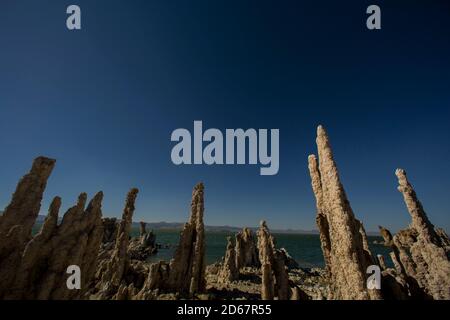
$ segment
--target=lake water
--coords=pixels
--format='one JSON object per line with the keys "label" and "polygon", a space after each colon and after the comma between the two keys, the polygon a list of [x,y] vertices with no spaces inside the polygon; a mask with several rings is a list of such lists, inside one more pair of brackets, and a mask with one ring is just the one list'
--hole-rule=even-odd
{"label": "lake water", "polygon": [[[320,242],[319,235],[299,234],[274,234],[277,248],[285,248],[289,253],[299,264],[302,267],[308,268],[313,267],[324,267],[324,262]],[[213,263],[221,259],[225,252],[227,242],[226,239],[228,235],[234,237],[234,233],[222,232],[206,232],[206,256],[207,264]],[[180,233],[179,231],[155,230],[157,244],[170,245],[170,248],[161,248],[157,254],[150,259],[154,261],[164,260],[169,261],[173,256],[175,249],[178,244]],[[373,240],[382,241],[382,237],[377,237],[369,236],[370,249],[374,255],[380,254],[384,255],[387,264],[390,266],[389,249],[380,244],[373,244]],[[137,230],[133,230],[133,235],[137,234]]]}
{"label": "lake water", "polygon": [[[285,248],[294,259],[298,262],[300,266],[305,268],[318,267],[324,267],[324,262],[320,242],[319,235],[301,234],[278,234],[274,233],[277,248]],[[159,249],[158,253],[150,258],[150,262],[156,262],[162,260],[168,261],[172,258],[179,241],[180,231],[176,230],[154,230],[157,243],[163,245],[163,248]],[[228,232],[206,232],[206,261],[208,265],[220,260],[224,256],[227,242],[226,238],[231,235],[234,239],[235,234]],[[390,250],[384,246],[379,244],[373,244],[374,240],[382,241],[382,237],[370,236],[368,238],[370,248],[373,255],[382,254],[388,266],[393,267],[389,255]],[[135,237],[139,235],[138,227],[131,230],[131,236]],[[41,226],[35,225],[33,229],[33,233],[38,232]]]}

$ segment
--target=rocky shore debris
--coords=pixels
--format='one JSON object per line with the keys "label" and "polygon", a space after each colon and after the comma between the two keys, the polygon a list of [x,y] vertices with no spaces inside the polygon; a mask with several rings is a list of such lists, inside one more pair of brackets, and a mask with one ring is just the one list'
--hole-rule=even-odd
{"label": "rocky shore debris", "polygon": [[157,251],[156,237],[152,231],[146,231],[146,222],[140,222],[140,233],[139,237],[131,239],[129,244],[128,251],[131,259],[139,260],[144,261],[148,259],[152,255],[156,254],[158,250]]}

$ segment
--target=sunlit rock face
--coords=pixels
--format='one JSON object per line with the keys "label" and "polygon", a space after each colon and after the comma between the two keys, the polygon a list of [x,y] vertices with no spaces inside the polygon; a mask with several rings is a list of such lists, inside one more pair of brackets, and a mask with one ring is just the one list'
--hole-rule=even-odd
{"label": "sunlit rock face", "polygon": [[332,298],[349,300],[354,299],[360,300],[373,299],[380,299],[382,294],[377,290],[368,290],[366,284],[366,273],[367,267],[373,264],[374,260],[368,248],[366,235],[361,222],[356,219],[340,180],[338,170],[333,155],[327,133],[323,127],[319,126],[317,130],[317,139],[318,159],[313,155],[309,157],[309,166],[313,190],[316,198],[318,227],[321,234],[321,243],[328,272],[330,277]]}

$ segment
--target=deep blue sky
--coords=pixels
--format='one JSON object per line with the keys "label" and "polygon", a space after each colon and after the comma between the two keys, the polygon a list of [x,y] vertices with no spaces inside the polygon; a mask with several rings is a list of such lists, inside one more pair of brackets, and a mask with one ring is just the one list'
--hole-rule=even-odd
{"label": "deep blue sky", "polygon": [[[0,208],[7,204],[18,180],[30,167],[33,158],[42,155],[57,158],[57,165],[49,181],[42,212],[46,212],[50,199],[56,195],[62,196],[64,209],[74,204],[80,192],[104,191],[104,214],[110,216],[120,216],[126,192],[133,186],[140,188],[135,219],[151,221],[186,221],[192,187],[197,181],[204,181],[206,188],[206,223],[216,225],[254,226],[264,217],[272,228],[315,229],[315,206],[307,166],[307,154],[316,153],[315,132],[318,124],[323,124],[329,132],[342,179],[355,213],[371,231],[380,223],[394,230],[405,227],[411,221],[397,187],[394,171],[399,166],[406,170],[433,223],[450,230],[450,174],[448,167],[450,160],[450,3],[446,1],[171,1],[61,1],[36,1],[2,0],[0,6],[0,178]],[[170,159],[170,134],[174,129],[184,127],[192,130],[193,120],[203,120],[205,128],[280,128],[280,170],[277,176],[259,176],[259,166],[174,166]],[[374,2],[382,8],[382,31],[367,31],[365,8]],[[79,4],[82,11],[82,31],[67,31],[65,9],[70,4]]]}

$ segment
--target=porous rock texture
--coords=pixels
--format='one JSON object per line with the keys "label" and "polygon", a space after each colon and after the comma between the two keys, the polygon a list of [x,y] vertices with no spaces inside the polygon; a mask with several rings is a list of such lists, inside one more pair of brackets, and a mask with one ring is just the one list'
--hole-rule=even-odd
{"label": "porous rock texture", "polygon": [[366,273],[367,267],[373,264],[374,260],[367,246],[367,239],[361,222],[356,219],[340,180],[339,174],[333,156],[328,136],[324,128],[320,125],[317,130],[317,139],[318,159],[313,155],[309,156],[309,167],[313,189],[316,199],[318,228],[321,234],[321,242],[325,260],[330,276],[332,299],[352,299],[361,300],[381,298],[381,293],[377,289],[369,290],[366,285]]}
{"label": "porous rock texture", "polygon": [[40,211],[42,197],[49,177],[55,165],[55,160],[41,157],[34,160],[31,170],[20,180],[9,204],[5,209],[2,216],[0,216],[0,298],[4,296],[14,282],[18,266],[20,265],[22,254],[26,245],[31,239],[32,227]]}
{"label": "porous rock texture", "polygon": [[174,257],[169,264],[163,261],[156,263],[150,264],[148,275],[142,288],[134,299],[152,299],[159,291],[167,293],[176,293],[186,297],[190,297],[205,291],[206,287],[205,268],[205,241],[203,217],[204,211],[204,185],[200,183],[193,188],[190,219],[184,226],[180,236],[179,244],[175,252]]}
{"label": "porous rock texture", "polygon": [[448,235],[446,233],[444,229],[440,228],[436,228],[435,230],[440,240],[441,244],[441,245],[445,250],[447,254],[447,256],[449,256],[450,250],[450,239]]}
{"label": "porous rock texture", "polygon": [[102,265],[104,260],[110,259],[114,248],[117,236],[118,227],[118,223],[116,218],[102,218],[103,232],[102,240],[100,246],[98,257],[99,264]]}
{"label": "porous rock texture", "polygon": [[258,239],[258,244],[259,258],[261,265],[262,280],[261,289],[261,299],[266,300],[272,300],[276,297],[280,300],[286,300],[290,299],[291,291],[287,269],[285,262],[285,256],[283,252],[275,248],[274,239],[269,230],[265,221],[261,221],[259,229],[257,233]]}
{"label": "porous rock texture", "polygon": [[258,257],[257,239],[255,233],[249,228],[242,228],[244,229],[236,234],[236,243],[235,247],[236,253],[236,265],[238,270],[245,267],[254,267],[259,268],[260,266],[259,255]]}
{"label": "porous rock texture", "polygon": [[[103,233],[101,205],[103,194],[99,191],[85,208],[87,196],[84,192],[79,196],[78,203],[66,212],[60,225],[58,225],[58,214],[61,203],[60,197],[55,197],[51,203],[48,215],[39,233],[32,237],[32,228],[40,210],[41,202],[47,181],[55,165],[55,160],[41,157],[35,159],[31,171],[20,180],[10,204],[0,218],[0,298],[7,299],[83,299],[89,286],[97,267],[97,256]],[[69,290],[66,283],[68,277],[67,268],[72,265],[80,266],[81,276],[81,289]]]}
{"label": "porous rock texture", "polygon": [[110,258],[102,261],[97,272],[97,278],[99,280],[96,286],[99,291],[95,296],[96,299],[124,298],[125,288],[129,285],[126,281],[125,276],[131,267],[130,260],[128,253],[129,235],[132,222],[132,218],[135,208],[135,201],[138,193],[138,189],[134,188],[129,191],[127,196],[121,220],[119,225],[115,245],[112,254]]}
{"label": "porous rock texture", "polygon": [[218,279],[218,283],[229,283],[238,280],[239,276],[239,270],[236,264],[236,253],[235,246],[233,242],[231,237],[227,237],[227,246],[224,258],[221,269],[219,270]]}
{"label": "porous rock texture", "polygon": [[380,254],[376,256],[378,257],[377,258],[379,266],[380,266],[381,270],[385,270],[387,269],[384,257],[384,256]]}
{"label": "porous rock texture", "polygon": [[206,286],[205,277],[205,235],[203,219],[204,209],[204,187],[203,183],[199,183],[194,188],[192,195],[191,210],[191,214],[189,222],[185,224],[180,237],[179,245],[173,258],[170,263],[170,270],[167,288],[171,290],[186,294],[193,294],[203,292]]}
{"label": "porous rock texture", "polygon": [[[416,279],[416,274],[413,261],[402,247],[401,243],[407,243],[412,240],[413,234],[410,230],[406,230],[400,231],[394,238],[389,230],[383,227],[380,227],[380,232],[384,239],[386,245],[392,249],[390,256],[395,268],[395,278],[400,285],[406,291],[406,295],[408,298],[421,299],[431,299],[419,285]],[[400,295],[398,293],[398,285],[393,292],[385,294],[385,299],[396,297],[400,298],[405,296],[404,294]],[[387,284],[393,284],[393,281],[386,281]],[[386,285],[383,286],[385,289]],[[392,275],[391,271],[390,275]]]}
{"label": "porous rock texture", "polygon": [[330,271],[331,264],[330,260],[331,248],[330,232],[328,223],[326,210],[324,202],[323,195],[322,183],[321,174],[319,168],[319,164],[315,155],[310,155],[308,158],[308,166],[310,174],[311,180],[312,189],[315,196],[316,202],[316,223],[319,229],[320,241],[324,259],[326,272],[330,276],[331,269]]}
{"label": "porous rock texture", "polygon": [[[327,134],[320,125],[317,134],[318,160],[313,154],[308,158],[312,187],[316,199],[317,215],[316,221],[320,232],[321,244],[331,289],[328,299],[408,299],[412,298],[427,299],[449,299],[450,287],[449,238],[442,229],[435,229],[429,220],[402,168],[396,171],[399,184],[398,189],[402,194],[412,220],[410,227],[400,231],[394,236],[384,227],[379,227],[385,245],[393,250],[390,253],[395,269],[387,268],[383,257],[378,256],[376,260],[369,250],[367,238],[363,225],[354,215],[339,178]],[[378,264],[382,268],[382,290],[368,290],[366,284],[366,272],[368,265]]]}
{"label": "porous rock texture", "polygon": [[407,179],[406,172],[401,169],[397,169],[396,174],[399,185],[398,189],[402,194],[407,208],[412,220],[410,227],[396,234],[393,241],[399,252],[400,261],[403,265],[407,275],[414,278],[425,293],[435,299],[450,299],[450,263],[441,231],[436,231],[434,227],[429,220],[427,215],[412,186]]}
{"label": "porous rock texture", "polygon": [[117,235],[118,226],[117,219],[115,218],[103,218],[102,220],[104,233],[103,231],[103,234],[102,243],[108,244],[109,243],[115,243]]}

